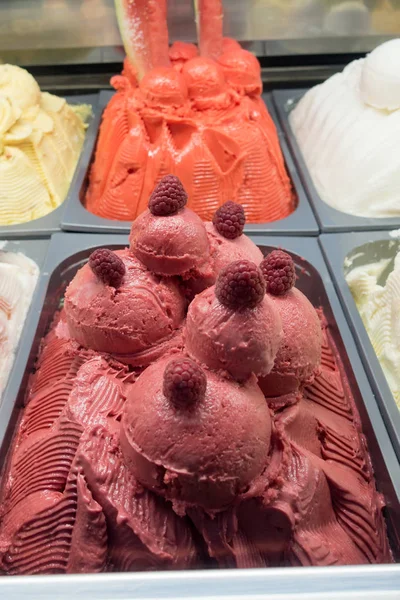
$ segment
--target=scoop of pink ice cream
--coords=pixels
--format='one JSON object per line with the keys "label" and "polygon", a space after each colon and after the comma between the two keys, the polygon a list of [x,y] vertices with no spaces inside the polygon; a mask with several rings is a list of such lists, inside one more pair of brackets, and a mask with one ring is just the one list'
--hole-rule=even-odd
{"label": "scoop of pink ice cream", "polygon": [[172,338],[183,322],[186,305],[185,301],[176,283],[170,279],[162,279],[151,274],[127,249],[115,252],[123,261],[126,270],[121,284],[117,289],[104,283],[97,277],[88,264],[79,270],[67,289],[65,297],[65,310],[70,333],[82,346],[98,351],[118,355],[120,361],[125,355],[128,363],[130,354],[141,353]]}
{"label": "scoop of pink ice cream", "polygon": [[208,509],[218,509],[227,505],[261,473],[266,464],[270,444],[271,428],[271,418],[265,399],[253,377],[244,385],[221,378],[216,374],[206,370],[207,385],[204,397],[193,406],[177,406],[164,396],[163,385],[164,372],[172,357],[161,359],[146,369],[132,387],[125,405],[121,426],[121,445],[125,462],[137,478],[144,486],[172,499]]}
{"label": "scoop of pink ice cream", "polygon": [[292,392],[302,384],[311,380],[316,369],[320,363],[321,357],[322,337],[321,324],[316,310],[302,292],[295,288],[281,296],[268,295],[270,300],[279,314],[282,323],[283,335],[271,373],[261,379],[259,383],[266,396],[274,396]]}
{"label": "scoop of pink ice cream", "polygon": [[133,222],[130,237],[130,248],[134,255],[151,271],[158,274],[167,276],[182,275],[192,270],[200,269],[209,261],[210,253],[210,246],[204,224],[198,216],[191,209],[185,208],[175,214],[164,216],[153,215],[148,209]]}
{"label": "scoop of pink ice cream", "polygon": [[185,285],[188,297],[192,298],[214,284],[218,275],[221,270],[232,262],[243,259],[251,261],[259,265],[263,258],[263,254],[250,238],[243,234],[234,239],[228,239],[219,234],[212,222],[205,222],[204,225],[206,229],[209,241],[211,252],[211,264],[208,262],[205,268],[195,273],[193,277],[186,278]]}
{"label": "scoop of pink ice cream", "polygon": [[215,285],[196,297],[189,307],[184,335],[186,349],[192,357],[216,371],[226,371],[235,379],[239,381],[244,380],[252,374],[259,375],[266,375],[272,369],[282,336],[282,326],[278,311],[269,297],[265,296],[259,305],[252,308],[245,308],[241,310],[236,310],[226,307],[215,296]]}
{"label": "scoop of pink ice cream", "polygon": [[234,239],[228,239],[219,234],[212,222],[206,222],[205,225],[212,250],[212,256],[214,263],[214,268],[216,276],[226,266],[232,262],[238,260],[249,260],[259,265],[263,258],[262,252],[250,238],[243,234]]}

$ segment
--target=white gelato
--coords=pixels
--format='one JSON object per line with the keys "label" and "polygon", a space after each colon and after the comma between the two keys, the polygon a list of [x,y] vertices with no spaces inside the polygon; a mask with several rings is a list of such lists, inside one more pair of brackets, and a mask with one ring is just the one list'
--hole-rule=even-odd
{"label": "white gelato", "polygon": [[398,149],[400,133],[400,38],[384,43],[365,58],[351,63],[341,72],[307,92],[290,115],[290,122],[308,168],[320,197],[329,205],[345,213],[367,217],[391,217],[400,215],[400,153]]}
{"label": "white gelato", "polygon": [[377,263],[355,268],[349,272],[346,278],[371,341],[396,402],[400,409],[400,251],[396,257],[393,271],[389,275],[384,285],[378,284],[379,279],[389,264],[391,260],[383,260]]}
{"label": "white gelato", "polygon": [[33,261],[22,254],[3,251],[1,249],[0,254],[0,400],[9,376],[14,359],[14,356],[26,316],[38,278],[39,270],[37,266]]}

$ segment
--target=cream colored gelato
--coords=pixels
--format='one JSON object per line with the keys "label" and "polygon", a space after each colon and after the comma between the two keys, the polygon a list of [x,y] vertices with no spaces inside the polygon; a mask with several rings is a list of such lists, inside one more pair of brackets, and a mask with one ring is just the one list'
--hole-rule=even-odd
{"label": "cream colored gelato", "polygon": [[389,41],[377,48],[364,59],[357,60],[351,63],[340,73],[308,91],[290,115],[290,122],[308,168],[320,197],[329,205],[345,213],[367,217],[391,217],[400,215],[400,154],[398,150],[400,131],[400,39]]}
{"label": "cream colored gelato", "polygon": [[46,215],[60,205],[66,197],[84,140],[85,124],[79,109],[68,105],[64,99],[41,91],[35,79],[25,70],[13,65],[0,65],[0,226],[26,222]]}
{"label": "cream colored gelato", "polygon": [[386,282],[382,285],[378,283],[384,271],[388,268],[391,259],[385,259],[375,263],[355,268],[349,272],[346,278],[371,341],[396,402],[400,409],[400,251],[396,257],[393,271],[388,276]]}
{"label": "cream colored gelato", "polygon": [[38,278],[39,270],[37,266],[33,261],[22,254],[3,251],[0,251],[0,400],[9,376],[14,359],[15,352],[36,284]]}

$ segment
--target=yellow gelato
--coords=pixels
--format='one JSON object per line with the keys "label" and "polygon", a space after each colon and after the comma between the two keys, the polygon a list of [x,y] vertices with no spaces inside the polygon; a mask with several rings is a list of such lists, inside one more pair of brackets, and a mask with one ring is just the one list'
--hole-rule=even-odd
{"label": "yellow gelato", "polygon": [[0,65],[0,225],[8,225],[26,222],[44,216],[60,205],[66,197],[82,146],[85,132],[85,124],[78,107],[69,106],[65,100],[45,92],[41,92],[36,80],[24,69],[10,65]]}

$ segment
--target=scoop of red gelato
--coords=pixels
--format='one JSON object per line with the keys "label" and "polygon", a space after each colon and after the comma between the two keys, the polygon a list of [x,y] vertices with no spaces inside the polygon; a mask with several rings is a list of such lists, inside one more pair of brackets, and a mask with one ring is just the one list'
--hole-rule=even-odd
{"label": "scoop of red gelato", "polygon": [[265,467],[269,450],[271,433],[271,417],[265,399],[254,378],[250,379],[243,385],[221,378],[216,374],[205,370],[207,382],[204,398],[187,407],[176,404],[167,399],[163,390],[163,379],[166,368],[170,361],[170,357],[159,360],[144,371],[130,391],[124,410],[121,426],[121,445],[126,465],[144,486],[166,496],[170,499],[210,509],[219,509],[225,506],[244,490]]}
{"label": "scoop of red gelato", "polygon": [[130,236],[130,248],[134,255],[150,270],[155,273],[168,276],[181,275],[201,267],[206,263],[210,255],[210,249],[207,234],[203,222],[191,209],[184,208],[175,214],[164,216],[155,216],[148,210],[141,214],[133,223]]}
{"label": "scoop of red gelato", "polygon": [[206,222],[205,226],[213,252],[214,270],[216,275],[227,265],[234,261],[241,260],[249,260],[259,265],[263,258],[262,252],[250,238],[243,234],[234,239],[228,239],[219,234],[212,222]]}
{"label": "scoop of red gelato", "polygon": [[239,381],[244,380],[252,374],[259,375],[266,375],[272,369],[276,355],[281,342],[282,332],[282,326],[278,311],[269,297],[265,296],[261,302],[253,308],[247,308],[236,310],[226,307],[216,298],[213,286],[196,297],[189,307],[185,331],[185,346],[192,357],[216,371],[223,371],[228,372],[230,376]]}
{"label": "scoop of red gelato", "polygon": [[115,288],[102,282],[87,264],[80,269],[67,289],[65,297],[65,310],[70,333],[82,346],[98,351],[118,354],[120,359],[129,355],[146,351],[172,337],[181,326],[184,318],[186,303],[176,283],[170,279],[163,279],[152,274],[126,249],[115,253],[122,259],[126,269],[121,285]]}
{"label": "scoop of red gelato", "polygon": [[320,362],[321,358],[322,336],[320,319],[315,309],[303,293],[294,287],[283,296],[268,295],[278,313],[282,322],[283,336],[276,357],[273,369],[270,374],[260,380],[260,386],[267,397],[293,392],[298,389],[300,385],[311,381],[314,373]]}

